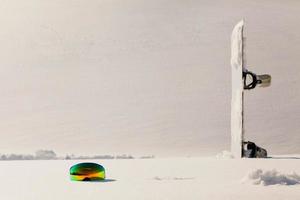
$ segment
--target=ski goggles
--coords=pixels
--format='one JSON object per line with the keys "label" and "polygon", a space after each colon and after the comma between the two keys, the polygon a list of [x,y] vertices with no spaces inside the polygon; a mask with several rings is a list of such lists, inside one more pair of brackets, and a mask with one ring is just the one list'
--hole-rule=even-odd
{"label": "ski goggles", "polygon": [[105,178],[105,171],[104,167],[98,164],[94,163],[80,163],[75,165],[70,168],[70,179],[74,181],[95,181],[104,180]]}

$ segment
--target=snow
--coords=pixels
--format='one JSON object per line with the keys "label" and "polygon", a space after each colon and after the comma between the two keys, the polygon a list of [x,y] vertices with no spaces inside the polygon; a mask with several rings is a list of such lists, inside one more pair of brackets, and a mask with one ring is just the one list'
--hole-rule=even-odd
{"label": "snow", "polygon": [[222,152],[216,155],[216,158],[219,159],[229,159],[234,158],[234,156],[231,151],[223,150]]}
{"label": "snow", "polygon": [[245,181],[249,181],[256,185],[259,184],[266,185],[264,186],[271,185],[277,185],[275,184],[284,185],[293,185],[300,184],[300,176],[296,173],[294,172],[290,174],[283,174],[279,172],[275,169],[271,170],[267,170],[257,169],[248,174]]}
{"label": "snow", "polygon": [[[237,0],[220,1],[200,0],[179,1],[169,0],[154,1],[140,0],[79,0],[73,1],[49,0],[1,1],[0,10],[1,31],[0,36],[0,87],[1,153],[31,153],[38,149],[52,149],[59,154],[100,155],[130,154],[135,155],[176,156],[214,155],[222,149],[228,149],[230,145],[230,36],[233,26],[244,17],[247,25],[247,62],[251,71],[258,73],[271,73],[273,80],[271,88],[245,92],[246,138],[265,148],[271,153],[299,153],[300,130],[300,93],[299,74],[300,30],[299,25],[300,1],[262,0],[243,1]],[[299,177],[300,171],[300,160],[297,155],[267,159],[233,159],[229,152],[224,151],[215,158],[192,157],[119,160],[90,160],[106,167],[107,180],[102,182],[74,182],[69,179],[69,167],[80,161],[70,160],[0,161],[0,200],[51,200],[55,199],[78,200],[86,199],[129,200],[192,200],[207,199],[212,200],[299,199],[300,193]]]}
{"label": "snow", "polygon": [[[7,200],[37,200],[41,199],[46,200],[60,199],[73,200],[80,200],[84,199],[95,200],[101,199],[116,200],[123,199],[138,200],[142,199],[147,200],[179,200],[183,199],[194,200],[204,199],[217,200],[230,200],[241,199],[245,200],[260,199],[270,200],[293,199],[298,199],[300,195],[300,185],[271,185],[266,187],[262,184],[256,185],[243,183],[241,181],[247,172],[252,171],[258,168],[265,169],[262,173],[256,174],[271,174],[266,177],[272,177],[272,184],[278,175],[283,174],[286,178],[290,171],[300,174],[300,159],[218,159],[210,157],[192,157],[188,158],[140,159],[126,160],[89,160],[89,161],[98,163],[104,166],[106,170],[107,180],[103,182],[75,182],[69,180],[69,168],[73,165],[81,161],[68,160],[62,161],[55,160],[49,161],[4,161],[0,162],[0,175],[1,179],[0,186],[1,189],[0,198]],[[279,173],[268,173],[275,168]]]}

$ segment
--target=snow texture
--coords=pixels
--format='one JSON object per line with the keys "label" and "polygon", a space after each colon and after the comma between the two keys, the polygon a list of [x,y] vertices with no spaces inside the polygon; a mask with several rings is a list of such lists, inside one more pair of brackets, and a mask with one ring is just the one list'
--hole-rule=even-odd
{"label": "snow texture", "polygon": [[161,181],[167,180],[165,181],[175,180],[173,181],[184,180],[192,180],[196,178],[192,177],[162,177],[156,176],[152,179],[156,180]]}
{"label": "snow texture", "polygon": [[271,170],[256,169],[248,174],[244,179],[245,182],[250,182],[253,184],[258,185],[262,185],[266,186],[271,185],[293,185],[300,184],[300,176],[296,173],[294,172],[290,174],[287,174],[281,173],[275,169]]}
{"label": "snow texture", "polygon": [[[213,200],[248,200],[259,199],[268,200],[299,199],[300,193],[300,185],[295,185],[292,187],[283,187],[280,185],[275,185],[271,187],[258,187],[251,184],[242,184],[240,180],[248,170],[254,169],[258,166],[263,169],[271,169],[275,166],[278,171],[284,172],[295,171],[298,175],[300,172],[300,159],[218,159],[211,157],[202,158],[200,157],[192,157],[188,158],[172,158],[136,159],[86,160],[83,162],[95,162],[100,164],[105,167],[107,180],[99,182],[85,182],[71,181],[69,177],[69,168],[82,160],[50,160],[44,161],[40,160],[28,161],[4,161],[0,162],[0,174],[1,180],[0,185],[1,191],[0,196],[0,200],[51,200],[55,199],[62,200],[84,200],[82,199],[95,200],[103,199],[112,200],[118,200],[122,199],[131,200],[179,200],[183,199],[192,200],[206,199]],[[284,175],[285,178],[278,178],[280,173],[261,173],[259,172],[250,177],[257,177],[268,184],[278,182],[278,184],[293,184],[298,180],[295,175],[288,176]],[[247,180],[254,181],[247,176]],[[266,181],[267,177],[272,181]]]}

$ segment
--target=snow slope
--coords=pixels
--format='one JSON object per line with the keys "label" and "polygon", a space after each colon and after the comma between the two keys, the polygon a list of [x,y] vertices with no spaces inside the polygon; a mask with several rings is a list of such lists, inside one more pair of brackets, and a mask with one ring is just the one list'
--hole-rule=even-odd
{"label": "snow slope", "polygon": [[300,175],[300,159],[241,159],[237,160],[231,159],[199,158],[171,158],[167,159],[113,160],[92,160],[96,162],[103,164],[106,170],[108,180],[104,182],[73,182],[69,180],[68,173],[69,168],[78,161],[16,161],[0,162],[0,175],[1,179],[0,186],[1,187],[0,198],[7,200],[37,200],[41,199],[46,200],[60,199],[73,200],[78,200],[87,199],[91,200],[102,199],[117,200],[121,199],[140,200],[140,199],[151,200],[155,199],[160,200],[166,199],[175,200],[187,199],[190,200],[209,199],[214,200],[244,199],[242,200],[263,199],[267,200],[298,199],[300,195],[300,185],[272,185],[266,186],[262,185],[255,185],[249,182],[244,182],[244,177],[248,175],[248,172],[258,168],[269,170],[275,169],[282,174],[295,172]]}

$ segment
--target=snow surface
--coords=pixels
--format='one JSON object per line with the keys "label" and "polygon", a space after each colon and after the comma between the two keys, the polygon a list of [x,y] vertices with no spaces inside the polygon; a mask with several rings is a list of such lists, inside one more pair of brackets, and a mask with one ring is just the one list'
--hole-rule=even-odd
{"label": "snow surface", "polygon": [[228,159],[235,158],[231,151],[227,151],[225,150],[220,153],[216,155],[216,158],[221,159]]}
{"label": "snow surface", "polygon": [[[90,160],[101,164],[106,168],[107,180],[103,182],[75,182],[69,180],[69,169],[72,165],[82,161],[4,161],[0,162],[0,175],[1,179],[0,186],[1,190],[0,195],[0,199],[7,200],[51,200],[55,199],[76,200],[80,200],[84,199],[95,200],[103,199],[112,200],[128,199],[129,200],[180,200],[184,199],[191,200],[207,199],[214,200],[237,200],[241,199],[245,200],[262,199],[269,200],[298,199],[300,196],[300,185],[270,185],[270,186],[247,184],[242,181],[246,173],[259,167],[266,170],[271,170],[275,168],[282,174],[286,174],[294,170],[298,175],[300,172],[300,159],[240,159],[190,158],[147,159],[125,160]],[[275,173],[271,173],[272,177]]]}
{"label": "snow surface", "polygon": [[248,181],[252,182],[253,184],[272,185],[278,184],[283,185],[293,185],[300,184],[300,177],[297,173],[293,172],[292,174],[283,174],[274,169],[272,170],[268,170],[256,169],[248,174],[245,178],[245,182]]}

